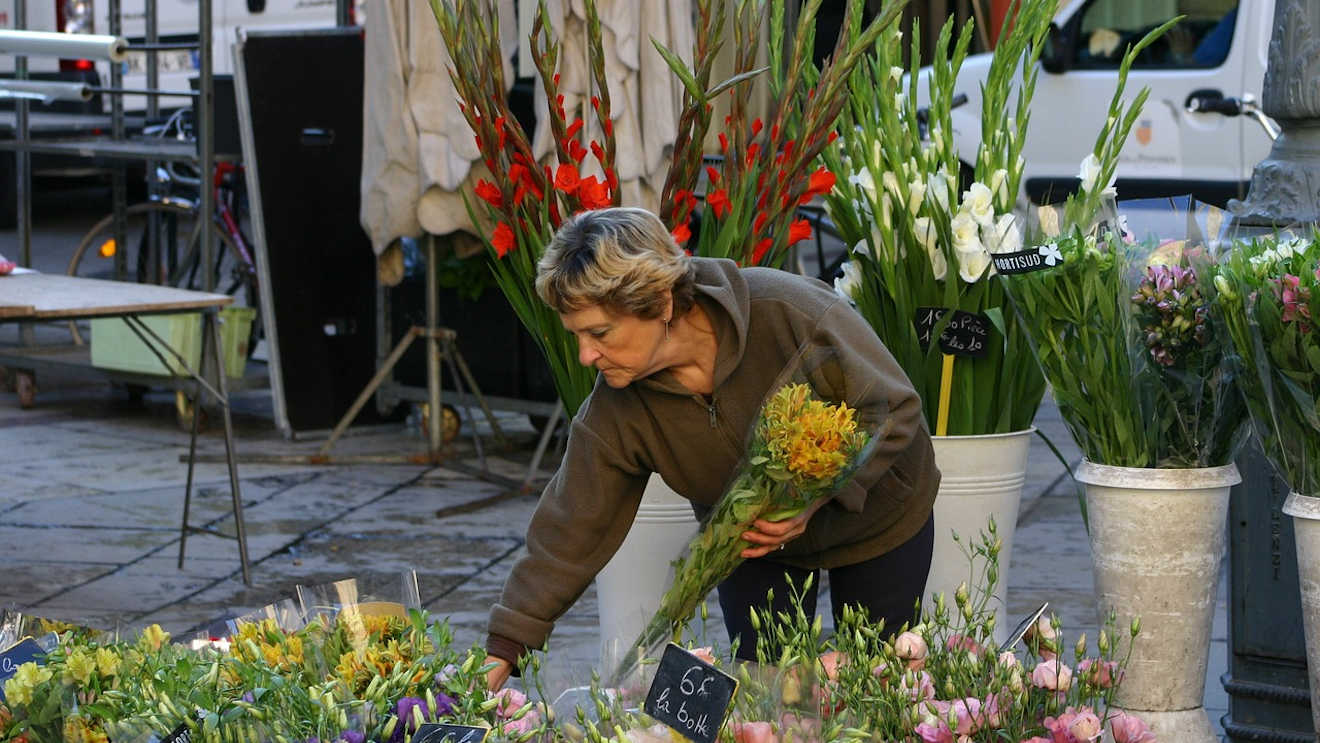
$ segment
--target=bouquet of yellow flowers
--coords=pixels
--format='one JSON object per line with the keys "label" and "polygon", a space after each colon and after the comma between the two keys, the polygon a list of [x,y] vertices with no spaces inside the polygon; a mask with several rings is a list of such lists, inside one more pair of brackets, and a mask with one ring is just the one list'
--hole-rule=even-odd
{"label": "bouquet of yellow flowers", "polygon": [[[830,349],[812,347],[775,382],[752,427],[747,452],[725,493],[676,564],[674,581],[661,600],[660,607],[629,650],[649,651],[679,631],[708,593],[743,561],[740,553],[750,545],[741,536],[758,519],[777,521],[797,516],[844,485],[871,454],[883,436],[888,410],[876,411],[873,404],[865,411],[856,407],[867,391],[853,383],[845,396],[833,392],[844,388],[841,371]],[[611,680],[618,682],[634,669],[638,655],[626,652]]]}

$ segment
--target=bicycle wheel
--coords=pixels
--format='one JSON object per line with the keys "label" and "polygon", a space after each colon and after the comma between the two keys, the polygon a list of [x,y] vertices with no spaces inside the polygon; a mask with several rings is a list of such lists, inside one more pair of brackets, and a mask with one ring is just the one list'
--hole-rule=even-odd
{"label": "bicycle wheel", "polygon": [[[170,285],[199,290],[204,288],[204,275],[199,269],[201,224],[195,208],[187,202],[179,200],[158,200],[130,205],[125,211],[123,245],[115,239],[114,215],[108,215],[93,226],[83,237],[70,260],[67,273],[72,276]],[[214,291],[233,295],[235,306],[258,307],[254,275],[240,258],[231,237],[211,222],[214,262]],[[75,343],[84,343],[83,337],[75,323],[69,323]],[[116,256],[122,254],[125,267],[122,277],[116,275]]]}

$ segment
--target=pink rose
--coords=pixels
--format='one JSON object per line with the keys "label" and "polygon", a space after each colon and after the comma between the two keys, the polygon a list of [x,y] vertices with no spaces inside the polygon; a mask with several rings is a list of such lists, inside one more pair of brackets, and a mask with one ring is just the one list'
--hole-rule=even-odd
{"label": "pink rose", "polygon": [[908,668],[912,670],[921,670],[924,666],[926,657],[928,653],[928,646],[925,640],[919,634],[909,631],[900,634],[894,641],[894,650],[899,659],[904,660]]}
{"label": "pink rose", "polygon": [[764,721],[756,721],[752,722],[733,722],[733,732],[736,743],[778,743],[771,723]]}
{"label": "pink rose", "polygon": [[1110,721],[1115,743],[1156,743],[1156,736],[1141,719],[1133,715],[1120,711],[1110,717]]}
{"label": "pink rose", "polygon": [[1072,671],[1068,666],[1057,661],[1042,661],[1036,665],[1031,674],[1032,683],[1039,688],[1065,692],[1071,685]]}
{"label": "pink rose", "polygon": [[1114,661],[1103,661],[1087,658],[1078,663],[1077,670],[1078,676],[1094,686],[1106,689],[1111,687],[1122,678],[1122,674],[1118,671],[1118,663]]}

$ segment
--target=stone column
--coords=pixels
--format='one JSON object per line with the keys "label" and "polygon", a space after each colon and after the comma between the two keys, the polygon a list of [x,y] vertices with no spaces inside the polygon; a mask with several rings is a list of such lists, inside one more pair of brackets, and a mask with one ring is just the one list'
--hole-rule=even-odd
{"label": "stone column", "polygon": [[[1316,740],[1312,721],[1293,519],[1280,511],[1289,490],[1253,442],[1237,462],[1244,481],[1232,490],[1229,519],[1229,671],[1221,678],[1229,697],[1229,711],[1222,721],[1228,742],[1275,740],[1281,743],[1310,743]],[[1246,200],[1229,202],[1235,226],[1248,233],[1320,220],[1320,0],[1277,0],[1261,107],[1283,129],[1268,157],[1255,167]]]}

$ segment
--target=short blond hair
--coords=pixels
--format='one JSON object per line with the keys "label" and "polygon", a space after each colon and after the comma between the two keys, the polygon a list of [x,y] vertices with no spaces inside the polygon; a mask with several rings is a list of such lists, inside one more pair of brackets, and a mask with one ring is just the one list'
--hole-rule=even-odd
{"label": "short blond hair", "polygon": [[656,215],[641,208],[617,207],[583,212],[566,220],[554,236],[538,263],[536,289],[541,299],[558,312],[570,312],[597,304],[617,313],[626,313],[645,319],[659,318],[666,308],[666,292],[672,291],[675,317],[684,314],[692,305],[695,269],[690,258],[677,244]]}

